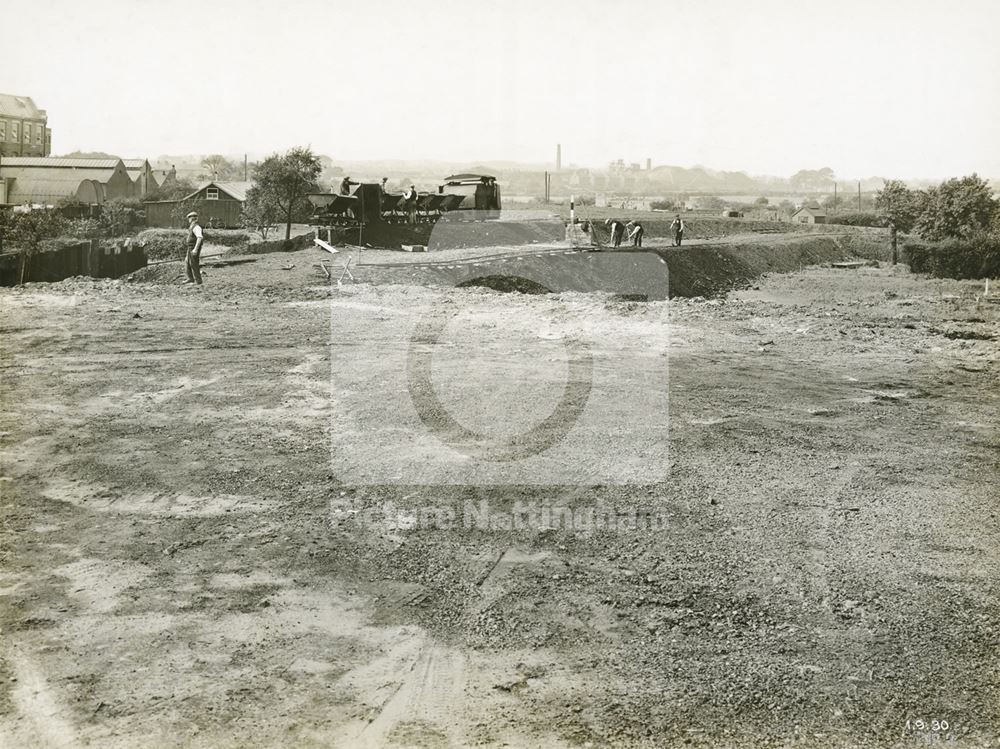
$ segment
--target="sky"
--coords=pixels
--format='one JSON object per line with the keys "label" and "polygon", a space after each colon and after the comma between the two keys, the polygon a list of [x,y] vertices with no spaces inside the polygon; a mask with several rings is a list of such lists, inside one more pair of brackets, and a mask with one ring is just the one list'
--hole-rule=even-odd
{"label": "sky", "polygon": [[267,154],[306,144],[336,160],[429,159],[472,163],[502,159],[541,164],[555,161],[555,143],[562,143],[563,163],[601,168],[614,159],[787,176],[801,169],[829,166],[842,178],[874,176],[943,178],[971,173],[1000,177],[1000,44],[996,43],[1000,4],[994,0],[824,0],[508,0],[449,2],[309,0],[211,0],[35,0],[19,4],[17,28],[4,30],[0,92],[31,96],[48,113],[55,155],[83,149],[151,159],[161,154]]}

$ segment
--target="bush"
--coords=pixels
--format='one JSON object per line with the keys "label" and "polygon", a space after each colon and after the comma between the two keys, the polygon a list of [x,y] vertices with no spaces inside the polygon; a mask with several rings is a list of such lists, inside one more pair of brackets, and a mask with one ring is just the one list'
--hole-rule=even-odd
{"label": "bush", "polygon": [[1000,276],[1000,235],[983,233],[978,233],[966,239],[949,239],[937,242],[908,242],[903,245],[903,258],[909,265],[912,272],[929,274],[939,277],[962,279],[992,278]]}
{"label": "bush", "polygon": [[137,237],[138,244],[144,248],[148,260],[178,259],[183,258],[186,253],[187,230],[170,229],[149,229],[140,233]]}
{"label": "bush", "polygon": [[78,218],[67,221],[64,234],[69,237],[85,239],[94,239],[102,237],[105,232],[99,220],[92,218]]}
{"label": "bush", "polygon": [[877,214],[872,212],[857,212],[836,215],[827,217],[827,223],[831,224],[868,227],[882,227],[886,226],[885,220]]}
{"label": "bush", "polygon": [[653,210],[672,210],[676,207],[674,201],[670,200],[659,200],[657,201],[652,201],[650,204],[650,208]]}

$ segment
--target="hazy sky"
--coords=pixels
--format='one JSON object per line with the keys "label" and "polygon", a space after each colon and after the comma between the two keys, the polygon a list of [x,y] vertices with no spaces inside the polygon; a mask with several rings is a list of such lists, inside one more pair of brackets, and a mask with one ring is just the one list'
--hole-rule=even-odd
{"label": "hazy sky", "polygon": [[54,152],[101,150],[137,157],[173,153],[267,153],[306,143],[336,159],[408,159],[553,161],[556,142],[563,144],[563,161],[598,167],[614,159],[787,175],[801,168],[832,167],[838,176],[946,177],[972,172],[1000,177],[1000,3],[995,0],[823,0],[615,0],[452,2],[417,1],[245,0],[32,0],[17,4],[17,25],[3,32],[4,65],[0,91],[32,96],[49,113]]}

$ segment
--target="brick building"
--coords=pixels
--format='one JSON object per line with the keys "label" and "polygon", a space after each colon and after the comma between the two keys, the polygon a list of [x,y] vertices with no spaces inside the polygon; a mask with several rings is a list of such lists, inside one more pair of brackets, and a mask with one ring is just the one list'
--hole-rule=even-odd
{"label": "brick building", "polygon": [[48,156],[51,151],[51,131],[48,127],[46,111],[38,108],[31,98],[0,93],[0,156]]}

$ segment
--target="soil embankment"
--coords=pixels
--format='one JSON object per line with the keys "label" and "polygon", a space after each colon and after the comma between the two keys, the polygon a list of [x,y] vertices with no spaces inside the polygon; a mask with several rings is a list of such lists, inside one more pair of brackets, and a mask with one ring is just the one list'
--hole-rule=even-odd
{"label": "soil embankment", "polygon": [[798,271],[805,267],[841,260],[851,255],[835,237],[807,237],[775,239],[764,242],[744,242],[725,244],[713,244],[674,248],[658,248],[651,251],[665,260],[670,278],[670,295],[688,297],[700,296],[709,297],[746,285],[767,273]]}

